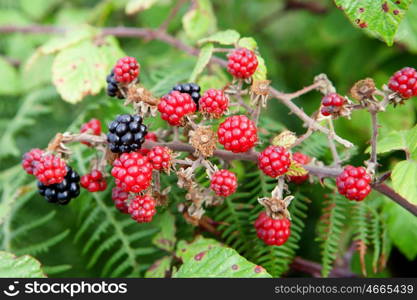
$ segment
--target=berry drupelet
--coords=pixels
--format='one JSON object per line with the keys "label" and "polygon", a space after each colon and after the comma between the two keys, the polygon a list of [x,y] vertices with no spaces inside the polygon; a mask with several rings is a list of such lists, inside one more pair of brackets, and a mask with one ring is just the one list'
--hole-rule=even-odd
{"label": "berry drupelet", "polygon": [[34,170],[35,166],[41,159],[44,153],[44,151],[40,149],[37,148],[33,149],[23,155],[22,166],[24,170],[25,170],[27,174],[33,175]]}
{"label": "berry drupelet", "polygon": [[214,172],[214,173],[211,178],[211,183],[210,188],[217,194],[215,195],[226,197],[231,195],[236,191],[237,187],[237,179],[236,175],[232,172],[227,170],[221,170]]}
{"label": "berry drupelet", "polygon": [[[158,140],[157,135],[153,132],[148,132],[145,137],[145,142],[148,141],[152,141],[157,142]],[[145,156],[150,152],[150,149],[141,148],[139,151],[139,153]]]}
{"label": "berry drupelet", "polygon": [[323,116],[331,116],[329,115],[337,116],[340,111],[343,107],[343,106],[346,102],[346,99],[340,95],[336,93],[329,93],[322,98],[322,106],[320,111]]}
{"label": "berry drupelet", "polygon": [[109,132],[107,135],[107,139],[109,143],[109,149],[114,153],[126,153],[138,150],[145,141],[145,137],[147,133],[147,127],[142,122],[142,117],[138,115],[133,115],[125,114],[123,115],[119,115],[115,120],[110,123],[109,128]]}
{"label": "berry drupelet", "polygon": [[228,108],[229,104],[229,100],[222,90],[209,89],[203,95],[199,102],[200,106],[200,111],[204,114],[210,117],[215,118],[219,118],[225,114]]}
{"label": "berry drupelet", "polygon": [[152,148],[148,154],[147,153],[147,157],[152,165],[154,169],[159,171],[162,170],[168,172],[171,166],[172,151],[168,148],[163,146],[157,146],[153,148]]}
{"label": "berry drupelet", "polygon": [[156,212],[155,205],[156,204],[154,198],[149,195],[140,196],[142,195],[137,195],[136,197],[132,199],[128,207],[128,211],[131,216],[136,222],[141,223],[147,223],[152,221],[152,219]]}
{"label": "berry drupelet", "polygon": [[115,206],[120,212],[128,214],[128,202],[127,202],[129,195],[129,193],[118,187],[114,187],[112,190],[112,199],[115,205]]}
{"label": "berry drupelet", "polygon": [[196,105],[197,110],[198,110],[200,97],[200,93],[201,89],[200,86],[195,83],[186,83],[182,84],[178,84],[176,85],[172,88],[172,91],[177,91],[181,93],[185,93],[189,94],[195,103]]}
{"label": "berry drupelet", "polygon": [[158,109],[161,114],[161,118],[166,121],[173,126],[183,126],[185,122],[184,119],[187,115],[193,114],[196,110],[196,105],[189,94],[185,93],[181,93],[177,91],[173,91],[168,94],[162,97],[158,105]]}
{"label": "berry drupelet", "polygon": [[120,83],[128,84],[135,80],[139,75],[140,69],[140,67],[137,61],[134,57],[123,57],[118,60],[113,70],[114,70],[114,75],[117,82]]}
{"label": "berry drupelet", "polygon": [[65,161],[58,156],[52,154],[48,154],[42,156],[38,162],[34,166],[33,173],[42,184],[47,185],[61,183],[66,175],[68,170]]}
{"label": "berry drupelet", "polygon": [[81,186],[86,189],[90,192],[94,192],[103,191],[107,188],[107,184],[102,174],[99,170],[92,170],[92,172],[88,174],[82,176],[80,182]]}
{"label": "berry drupelet", "polygon": [[405,67],[394,74],[390,79],[388,85],[391,90],[398,93],[403,99],[407,99],[417,95],[417,71],[413,68],[409,67]]}
{"label": "berry drupelet", "polygon": [[[308,164],[311,160],[311,158],[310,157],[299,152],[295,152],[292,156],[292,159],[296,162],[302,165],[304,165]],[[309,177],[308,173],[304,175],[298,176],[289,176],[289,180],[297,184],[301,184],[305,182]]]}
{"label": "berry drupelet", "polygon": [[78,174],[70,167],[66,166],[66,174],[64,179],[60,183],[49,185],[45,185],[38,181],[37,186],[38,184],[38,190],[41,195],[44,196],[47,201],[51,203],[56,203],[61,205],[65,205],[69,203],[71,199],[76,198],[80,192],[80,188],[79,184],[80,178]]}
{"label": "berry drupelet", "polygon": [[275,178],[284,174],[287,172],[291,164],[291,156],[287,149],[281,146],[276,146],[270,145],[263,151],[259,154],[258,161],[258,165],[261,170],[267,175],[271,177]]}
{"label": "berry drupelet", "polygon": [[257,129],[254,122],[244,115],[238,115],[234,116],[230,116],[223,122],[220,125],[217,132],[219,142],[223,145],[225,149],[231,151],[235,153],[245,152],[249,150],[254,146],[258,139],[257,134]]}

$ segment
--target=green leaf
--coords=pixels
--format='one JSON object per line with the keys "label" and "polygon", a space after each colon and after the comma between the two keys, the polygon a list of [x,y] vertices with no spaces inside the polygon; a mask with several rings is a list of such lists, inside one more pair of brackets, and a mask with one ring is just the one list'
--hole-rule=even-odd
{"label": "green leaf", "polygon": [[114,59],[115,54],[120,52],[117,45],[112,41],[112,37],[109,37],[106,44],[99,46],[88,40],[80,43],[70,48],[61,51],[54,60],[52,70],[52,75],[53,81],[59,93],[64,100],[72,103],[76,103],[80,101],[87,95],[96,95],[105,84],[105,78],[110,66],[114,63]]}
{"label": "green leaf", "polygon": [[47,42],[39,48],[39,52],[45,55],[52,54],[70,47],[90,38],[98,31],[87,25],[83,25],[78,27],[52,38]]}
{"label": "green leaf", "polygon": [[154,222],[157,226],[161,228],[161,231],[157,234],[155,236],[152,241],[154,245],[169,252],[173,251],[175,246],[176,238],[175,236],[176,232],[175,221],[175,217],[168,210],[166,212],[160,215],[156,218]]}
{"label": "green leaf", "polygon": [[223,45],[233,45],[239,41],[240,35],[237,31],[229,29],[224,31],[220,31],[206,38],[200,39],[197,44],[201,44],[209,42],[222,44]]}
{"label": "green leaf", "polygon": [[190,259],[199,253],[210,250],[211,248],[222,245],[221,243],[213,239],[205,238],[201,236],[199,236],[191,243],[187,243],[186,241],[182,240],[178,242],[176,256],[180,258],[184,261],[186,261]]}
{"label": "green leaf", "polygon": [[57,0],[51,0],[47,1],[41,0],[20,0],[20,6],[25,13],[32,18],[37,19],[37,20],[42,18],[49,12],[50,12],[57,3],[61,1]]}
{"label": "green leaf", "polygon": [[251,37],[244,37],[240,39],[238,43],[238,46],[249,49],[253,51],[256,50],[257,46],[257,43],[255,39]]}
{"label": "green leaf", "polygon": [[189,81],[192,82],[196,80],[198,75],[202,72],[209,62],[212,56],[213,50],[213,44],[209,43],[208,43],[201,48],[196,65],[195,66],[191,75],[190,76]]}
{"label": "green leaf", "polygon": [[129,15],[138,13],[139,12],[150,8],[155,4],[161,1],[159,0],[130,0],[127,4],[125,10],[126,14],[130,14]]}
{"label": "green leaf", "polygon": [[0,57],[0,82],[1,80],[0,89],[0,95],[13,95],[18,94],[19,90],[19,78],[16,69],[9,63],[4,59]]}
{"label": "green leaf", "polygon": [[[385,135],[381,139],[377,141],[377,153],[384,153],[395,150],[402,150],[406,151],[410,153],[414,152],[417,148],[417,124],[415,127],[409,130],[398,131],[394,131],[389,133]],[[367,152],[370,152],[370,147],[368,147]]]}
{"label": "green leaf", "polygon": [[392,45],[399,25],[412,1],[408,0],[394,1],[396,0],[364,0],[360,1],[354,0],[335,0],[336,5],[344,11],[352,23],[357,25],[362,28],[367,28],[371,33],[379,35],[388,45]]}
{"label": "green leaf", "polygon": [[417,2],[413,2],[410,6],[408,11],[400,25],[397,33],[395,37],[395,40],[407,46],[412,52],[417,53]]}
{"label": "green leaf", "polygon": [[212,4],[211,4],[210,0],[197,0],[190,10],[183,16],[182,21],[185,32],[189,38],[193,40],[197,40],[215,31],[216,29],[216,18],[213,12]]}
{"label": "green leaf", "polygon": [[170,270],[171,263],[173,258],[171,257],[173,256],[166,256],[158,260],[147,270],[145,274],[145,278],[164,278],[166,277],[166,273]]}
{"label": "green leaf", "polygon": [[414,161],[402,161],[396,164],[392,172],[391,179],[392,177],[393,186],[394,190],[409,201],[415,205],[417,205],[417,187],[416,183],[417,173],[417,163]]}
{"label": "green leaf", "polygon": [[415,246],[415,242],[417,239],[417,218],[413,215],[397,204],[391,201],[387,201],[385,205],[384,210],[388,216],[386,223],[389,236],[395,246],[412,262],[417,256],[417,247]]}
{"label": "green leaf", "polygon": [[37,260],[32,257],[27,255],[18,257],[8,252],[0,251],[0,278],[29,278],[46,277],[41,268],[41,264]]}
{"label": "green leaf", "polygon": [[272,276],[267,273],[265,269],[250,262],[246,259],[238,254],[236,250],[224,247],[215,247],[210,250],[201,252],[197,254],[193,257],[185,261],[178,271],[174,275],[175,278],[190,278],[194,277],[201,278],[209,277],[220,278],[269,278]]}

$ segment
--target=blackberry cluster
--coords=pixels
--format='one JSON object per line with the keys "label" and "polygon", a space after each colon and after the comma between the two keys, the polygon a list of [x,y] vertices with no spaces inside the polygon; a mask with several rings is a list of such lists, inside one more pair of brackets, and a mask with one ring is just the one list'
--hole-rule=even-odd
{"label": "blackberry cluster", "polygon": [[117,80],[115,78],[114,70],[112,70],[110,74],[106,77],[107,87],[106,91],[109,97],[116,97],[119,99],[124,99],[124,97],[120,91],[117,84]]}
{"label": "blackberry cluster", "polygon": [[183,84],[179,84],[175,85],[172,89],[172,91],[177,91],[181,93],[185,93],[189,94],[195,103],[197,107],[197,111],[199,107],[199,101],[201,96],[200,93],[201,89],[200,86],[195,83],[185,83]]}
{"label": "blackberry cluster", "polygon": [[63,181],[57,184],[45,185],[38,181],[37,186],[38,184],[38,190],[41,195],[44,196],[47,201],[51,203],[56,203],[61,205],[65,205],[69,203],[72,198],[76,198],[80,192],[80,187],[79,183],[80,179],[79,175],[70,167],[66,166],[67,172],[65,177]]}
{"label": "blackberry cluster", "polygon": [[118,116],[115,120],[110,123],[109,128],[109,133],[107,134],[107,138],[109,145],[110,150],[114,153],[126,153],[138,150],[140,149],[145,140],[145,137],[147,133],[147,126],[142,123],[143,120],[141,116],[137,115],[124,114]]}

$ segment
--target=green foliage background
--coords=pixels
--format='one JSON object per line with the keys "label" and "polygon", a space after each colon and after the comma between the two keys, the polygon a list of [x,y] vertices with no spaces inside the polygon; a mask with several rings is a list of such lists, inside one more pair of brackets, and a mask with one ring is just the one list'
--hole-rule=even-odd
{"label": "green foliage background", "polygon": [[[157,219],[149,225],[139,225],[115,211],[108,191],[92,195],[85,192],[67,207],[57,207],[48,204],[36,193],[35,182],[20,169],[20,155],[34,147],[44,148],[56,132],[77,131],[83,122],[93,117],[98,118],[105,124],[119,113],[129,111],[121,103],[106,96],[103,90],[104,78],[86,72],[71,81],[73,85],[59,92],[70,97],[70,103],[62,100],[52,82],[52,73],[61,72],[64,65],[86,56],[87,63],[98,62],[104,75],[122,53],[137,57],[142,67],[141,82],[159,97],[178,82],[184,82],[191,76],[197,59],[161,42],[132,38],[105,38],[110,48],[98,50],[86,42],[85,48],[67,48],[66,43],[75,43],[98,28],[122,26],[156,28],[166,19],[175,1],[82,0],[0,0],[0,25],[25,25],[36,24],[79,28],[80,24],[92,25],[60,40],[51,40],[51,34],[27,34],[17,33],[0,35],[0,187],[2,195],[0,206],[0,249],[18,255],[30,254],[39,260],[47,276],[162,276],[178,246],[166,248],[158,242],[158,237],[184,243],[201,232],[186,223],[176,212],[176,205],[183,200],[184,192],[175,187],[175,177],[164,177],[163,186],[174,186],[169,208],[161,210]],[[319,13],[289,7],[286,1],[265,0],[261,1],[205,1],[199,1],[202,11],[190,13],[188,4],[183,5],[169,26],[168,32],[194,47],[197,40],[219,30],[234,29],[243,37],[253,37],[265,62],[272,85],[282,91],[291,92],[311,83],[315,74],[326,73],[342,95],[347,95],[351,86],[358,80],[368,77],[374,78],[378,86],[385,84],[391,74],[404,66],[417,66],[417,3],[410,1],[410,6],[404,9],[402,22],[393,21],[393,27],[400,26],[397,33],[378,28],[358,29],[332,1],[313,1],[324,10]],[[368,245],[366,259],[369,276],[406,276],[417,275],[407,260],[416,262],[417,219],[397,205],[374,192],[364,204],[355,205],[333,194],[331,180],[323,187],[319,184],[291,187],[297,197],[291,207],[294,225],[291,238],[284,247],[266,247],[256,239],[252,224],[261,208],[256,199],[269,194],[274,184],[257,171],[255,165],[236,162],[232,167],[239,177],[239,193],[225,200],[224,206],[207,210],[210,217],[222,223],[220,237],[205,235],[232,247],[237,253],[222,249],[217,255],[232,257],[239,254],[253,263],[262,265],[272,276],[298,276],[295,272],[286,273],[294,255],[322,263],[324,275],[328,275],[335,259],[343,256],[354,238]],[[416,161],[405,161],[403,149],[415,149],[413,144],[402,145],[398,136],[405,134],[410,144],[415,138],[416,99],[412,99],[405,104],[380,115],[382,145],[386,147],[381,156],[381,171],[391,170],[398,165],[398,174],[405,174],[411,190],[398,189],[409,195],[416,195]],[[357,146],[349,163],[358,165],[368,158],[366,151],[370,134],[369,117],[365,112],[356,112],[351,120],[336,120],[336,131]],[[303,134],[302,124],[274,99],[263,113],[261,125],[270,133],[262,137],[263,143],[284,128]],[[325,137],[316,134],[300,150],[327,163],[331,162]],[[222,86],[229,78],[223,70],[214,67],[199,76],[201,86]],[[76,145],[72,164],[81,174],[86,172],[89,160],[94,154],[83,146]],[[318,93],[311,93],[294,101],[310,114],[317,109],[321,98]],[[82,98],[72,94],[86,77],[93,82],[95,93]],[[125,14],[136,5],[156,2],[153,6],[139,13]],[[388,268],[375,274],[371,268],[379,265],[381,254],[388,260]],[[166,126],[158,117],[149,121],[151,130]],[[352,261],[352,270],[360,275],[359,256],[355,254]],[[323,219],[322,208],[336,204],[335,208]],[[161,259],[156,272],[146,271],[157,259]],[[391,48],[378,37],[389,43],[396,41]],[[61,54],[61,63],[53,61]],[[408,200],[417,203],[416,196]],[[230,276],[219,271],[219,276]],[[180,265],[174,261],[174,270]]]}

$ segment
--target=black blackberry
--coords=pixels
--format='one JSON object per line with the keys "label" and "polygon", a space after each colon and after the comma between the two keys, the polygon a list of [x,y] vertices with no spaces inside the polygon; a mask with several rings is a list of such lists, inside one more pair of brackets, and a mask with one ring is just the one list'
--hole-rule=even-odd
{"label": "black blackberry", "polygon": [[107,135],[107,139],[109,143],[109,147],[112,152],[117,153],[126,153],[139,150],[144,142],[147,131],[147,126],[142,123],[142,117],[138,115],[133,115],[125,114],[123,115],[119,115],[115,120],[110,123],[109,128],[109,132]]}
{"label": "black blackberry", "polygon": [[200,94],[200,90],[201,90],[200,86],[195,83],[185,83],[183,84],[178,84],[173,87],[172,90],[178,91],[182,93],[187,93],[191,96],[197,107],[197,111],[199,107],[199,100],[201,96]]}
{"label": "black blackberry", "polygon": [[39,194],[45,197],[46,200],[51,203],[56,203],[61,205],[65,205],[69,203],[72,198],[76,198],[80,192],[80,188],[79,184],[80,180],[80,176],[70,167],[67,166],[67,173],[64,179],[61,183],[49,185],[47,186],[38,181],[37,185],[38,187]]}
{"label": "black blackberry", "polygon": [[118,87],[116,79],[115,80],[114,70],[112,70],[110,74],[106,77],[107,87],[106,91],[107,93],[110,97],[116,97],[119,99],[124,99],[124,97],[120,91]]}

